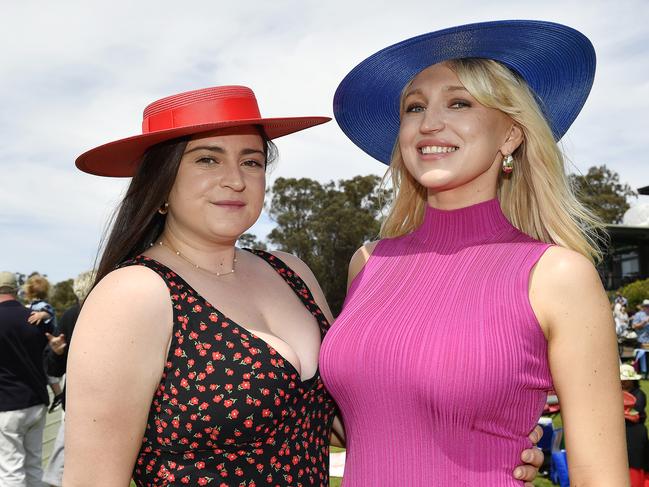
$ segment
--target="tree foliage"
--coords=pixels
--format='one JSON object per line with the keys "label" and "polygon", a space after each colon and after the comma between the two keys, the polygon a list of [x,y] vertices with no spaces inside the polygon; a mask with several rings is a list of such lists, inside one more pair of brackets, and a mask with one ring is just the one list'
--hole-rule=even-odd
{"label": "tree foliage", "polygon": [[277,225],[267,237],[279,249],[296,255],[309,265],[319,282],[335,315],[339,313],[346,293],[347,267],[354,252],[363,244],[378,237],[380,226],[380,214],[389,197],[387,191],[380,188],[380,177],[369,175],[325,184],[306,178],[278,178],[271,189],[272,197],[268,212]]}
{"label": "tree foliage", "polygon": [[585,175],[570,174],[570,180],[582,203],[590,209],[606,223],[621,223],[623,215],[629,208],[628,198],[637,196],[636,192],[628,185],[620,182],[618,173],[608,168],[604,165],[591,167]]}
{"label": "tree foliage", "polygon": [[267,250],[267,246],[264,242],[257,239],[256,235],[249,233],[244,233],[238,238],[237,244],[241,247],[254,249]]}
{"label": "tree foliage", "polygon": [[649,299],[649,279],[642,280],[637,280],[619,289],[622,295],[628,299],[628,305],[627,309],[629,314],[633,313],[637,310],[637,306],[641,304],[644,299]]}
{"label": "tree foliage", "polygon": [[56,283],[51,289],[50,294],[50,303],[55,309],[58,318],[60,319],[64,311],[71,307],[73,305],[77,303],[77,298],[73,291],[73,278]]}

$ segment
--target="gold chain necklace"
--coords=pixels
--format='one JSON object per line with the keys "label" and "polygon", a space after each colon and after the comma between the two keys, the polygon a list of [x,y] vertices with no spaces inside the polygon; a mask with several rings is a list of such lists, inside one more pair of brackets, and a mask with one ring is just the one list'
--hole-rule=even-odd
{"label": "gold chain necklace", "polygon": [[[237,261],[236,256],[236,248],[235,251],[235,256],[233,260],[232,268],[230,271],[223,273],[218,272],[214,272],[199,266],[169,244],[165,244],[162,240],[158,241],[158,245],[165,247],[174,252],[178,256],[182,258],[193,266],[197,269],[208,273],[216,277],[220,277],[231,274],[235,273],[235,266]],[[151,243],[150,246],[153,247],[154,243]]]}

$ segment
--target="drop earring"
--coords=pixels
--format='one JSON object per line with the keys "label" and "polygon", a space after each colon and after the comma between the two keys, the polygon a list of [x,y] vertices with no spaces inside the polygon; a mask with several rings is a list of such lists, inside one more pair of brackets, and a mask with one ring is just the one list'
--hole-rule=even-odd
{"label": "drop earring", "polygon": [[502,164],[502,169],[503,173],[508,174],[512,173],[513,172],[514,166],[514,160],[511,154],[507,154],[503,159]]}
{"label": "drop earring", "polygon": [[166,202],[158,208],[157,212],[163,215],[166,215],[168,211],[168,206],[169,206],[168,202]]}

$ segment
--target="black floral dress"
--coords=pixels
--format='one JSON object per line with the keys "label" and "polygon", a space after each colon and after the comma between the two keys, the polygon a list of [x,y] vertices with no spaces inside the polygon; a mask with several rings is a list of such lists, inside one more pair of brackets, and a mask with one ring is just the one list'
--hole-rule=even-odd
{"label": "black floral dress", "polygon": [[[142,445],[134,468],[133,479],[138,486],[233,486],[250,487],[273,486],[328,486],[329,437],[336,407],[324,387],[318,370],[313,378],[302,381],[296,369],[265,341],[226,317],[169,268],[151,258],[139,256],[121,265],[143,265],[157,272],[168,285],[173,306],[174,326],[170,350],[161,380],[152,401]],[[293,290],[316,319],[323,338],[330,325],[301,278],[271,253],[251,251],[271,265]]]}

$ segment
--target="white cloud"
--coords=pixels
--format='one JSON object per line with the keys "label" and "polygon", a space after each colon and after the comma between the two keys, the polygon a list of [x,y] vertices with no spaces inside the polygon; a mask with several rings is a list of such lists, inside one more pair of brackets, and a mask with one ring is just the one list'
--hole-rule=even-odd
{"label": "white cloud", "polygon": [[[54,5],[34,1],[10,2],[4,5],[0,25],[6,42],[0,55],[2,106],[0,121],[0,268],[26,272],[36,269],[49,274],[55,281],[76,275],[91,263],[103,225],[123,190],[126,181],[97,178],[78,172],[72,163],[77,155],[92,146],[139,132],[142,108],[149,102],[172,93],[218,84],[247,84],[255,89],[264,116],[331,115],[331,97],[340,79],[364,57],[389,44],[417,34],[462,23],[503,18],[536,18],[566,23],[586,33],[598,51],[598,70],[591,98],[565,140],[569,155],[579,170],[604,163],[620,173],[622,180],[638,187],[649,183],[643,160],[648,152],[647,117],[649,110],[649,4],[644,0],[627,0],[612,7],[608,0],[531,2],[522,0],[431,2],[422,0],[358,2],[335,0],[327,2],[288,1],[223,3],[204,0],[183,3],[168,1],[117,2],[62,1]],[[323,181],[370,173],[381,174],[386,168],[362,153],[332,123],[277,141],[282,159],[270,179],[280,176],[310,177]],[[263,236],[273,225],[263,217],[253,230]]]}

